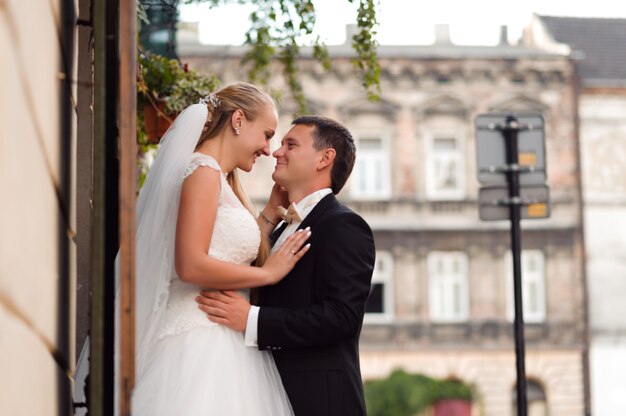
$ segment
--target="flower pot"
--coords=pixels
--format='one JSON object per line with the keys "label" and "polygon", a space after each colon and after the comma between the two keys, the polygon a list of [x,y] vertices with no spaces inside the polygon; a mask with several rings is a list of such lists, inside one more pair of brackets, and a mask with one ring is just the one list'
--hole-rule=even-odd
{"label": "flower pot", "polygon": [[164,101],[155,101],[156,107],[152,104],[145,105],[143,108],[144,124],[149,144],[158,144],[160,140],[172,123],[172,122],[175,117],[174,115],[166,115],[164,111],[165,105]]}
{"label": "flower pot", "polygon": [[468,400],[456,399],[443,399],[445,400],[440,400],[434,403],[433,408],[434,412],[434,416],[471,416],[472,402]]}

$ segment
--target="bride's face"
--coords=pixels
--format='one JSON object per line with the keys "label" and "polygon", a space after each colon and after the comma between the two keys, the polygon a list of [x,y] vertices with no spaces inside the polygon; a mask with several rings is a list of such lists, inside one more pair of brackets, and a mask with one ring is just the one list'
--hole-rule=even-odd
{"label": "bride's face", "polygon": [[238,160],[237,167],[247,172],[251,170],[257,158],[262,155],[269,156],[269,144],[276,131],[278,120],[276,109],[272,105],[267,105],[261,113],[253,120],[244,119],[241,125],[241,134],[233,139],[236,140]]}

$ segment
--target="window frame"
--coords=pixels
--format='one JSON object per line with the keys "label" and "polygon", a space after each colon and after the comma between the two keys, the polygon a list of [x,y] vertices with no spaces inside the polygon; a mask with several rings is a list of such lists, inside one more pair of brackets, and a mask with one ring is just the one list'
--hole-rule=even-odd
{"label": "window frame", "polygon": [[[355,143],[357,150],[354,170],[350,182],[350,194],[352,199],[358,201],[385,201],[391,199],[391,165],[390,161],[391,157],[390,147],[391,139],[390,134],[380,130],[370,130],[372,131],[363,132],[355,134]],[[382,182],[382,189],[372,192],[359,188],[359,182],[361,179],[361,175],[359,167],[359,159],[365,153],[367,157],[371,150],[364,150],[360,148],[360,142],[364,139],[381,139],[380,159],[382,166],[383,175]]]}
{"label": "window frame", "polygon": [[[468,256],[464,251],[431,251],[427,257],[428,278],[429,286],[429,312],[430,320],[435,323],[447,324],[452,323],[461,323],[469,321],[470,317],[469,261]],[[440,274],[437,270],[439,261],[446,261],[458,261],[461,269],[459,274],[447,273]],[[459,312],[455,314],[455,311],[450,311],[450,305],[453,305],[454,294],[447,293],[450,289],[454,287],[455,281],[459,284]],[[442,295],[444,304],[440,305]],[[446,279],[442,283],[439,279]],[[444,285],[443,289],[440,285]]]}
{"label": "window frame", "polygon": [[[453,201],[465,199],[467,194],[466,185],[466,175],[465,138],[461,128],[454,130],[436,130],[432,131],[426,135],[425,182],[425,195],[428,200],[435,201]],[[445,190],[437,189],[435,182],[436,177],[435,164],[439,158],[437,157],[435,147],[435,141],[439,139],[454,139],[456,143],[456,148],[452,155],[445,155],[457,163],[456,171],[458,183],[457,188],[453,190]]]}
{"label": "window frame", "polygon": [[[545,255],[542,250],[536,249],[531,249],[527,250],[522,250],[521,256],[522,276],[522,298],[524,322],[540,324],[545,322],[547,317],[546,276],[546,266]],[[509,249],[504,256],[504,262],[506,281],[506,303],[507,301],[506,309],[507,321],[514,322],[514,306],[512,253]],[[528,302],[530,302],[529,297],[524,295],[529,293],[528,285],[540,281],[537,286],[538,304],[538,308],[535,312],[529,310]],[[537,273],[529,275],[527,267],[525,271],[525,265],[529,260],[529,256],[536,256],[539,265],[540,277]]]}
{"label": "window frame", "polygon": [[[395,303],[394,280],[394,259],[392,253],[387,251],[376,251],[376,261],[374,271],[372,277],[372,288],[374,284],[383,284],[383,312],[381,313],[366,312],[364,318],[364,323],[368,324],[377,323],[388,323],[392,322],[395,316]],[[386,272],[382,275],[376,272],[378,263],[382,258],[386,266]]]}

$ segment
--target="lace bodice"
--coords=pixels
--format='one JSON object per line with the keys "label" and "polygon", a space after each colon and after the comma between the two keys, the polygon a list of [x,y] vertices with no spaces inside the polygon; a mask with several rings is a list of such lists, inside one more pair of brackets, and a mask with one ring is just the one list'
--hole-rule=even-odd
{"label": "lace bodice", "polygon": [[192,154],[183,177],[185,179],[200,167],[209,167],[221,172],[221,188],[216,219],[210,246],[209,255],[217,259],[239,264],[250,264],[256,257],[260,241],[260,231],[255,219],[239,200],[228,183],[225,175],[216,161],[210,156],[197,152]]}
{"label": "lace bodice", "polygon": [[[182,179],[183,181],[200,167],[207,167],[220,171],[221,175],[217,214],[211,239],[208,255],[221,260],[238,264],[250,264],[256,257],[260,243],[260,231],[255,219],[235,195],[217,161],[208,155],[196,152],[191,155]],[[207,318],[205,314],[198,309],[195,299],[201,288],[196,285],[183,282],[174,274],[170,287],[170,291],[165,320],[159,338],[184,331],[199,326],[209,326],[213,325]]]}

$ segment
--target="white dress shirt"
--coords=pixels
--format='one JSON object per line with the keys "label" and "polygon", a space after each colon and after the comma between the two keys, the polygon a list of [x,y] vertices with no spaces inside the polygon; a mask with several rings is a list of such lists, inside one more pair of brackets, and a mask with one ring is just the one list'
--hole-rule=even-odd
{"label": "white dress shirt", "polygon": [[[258,347],[258,324],[259,306],[251,305],[248,315],[245,333],[245,346]],[[324,188],[308,195],[295,205],[303,221],[306,217],[314,208],[321,199],[332,192],[331,188]],[[288,237],[292,235],[298,228],[301,222],[294,221],[286,227],[273,246],[271,252],[272,253],[278,249]],[[282,225],[282,221],[276,226],[279,227]]]}

